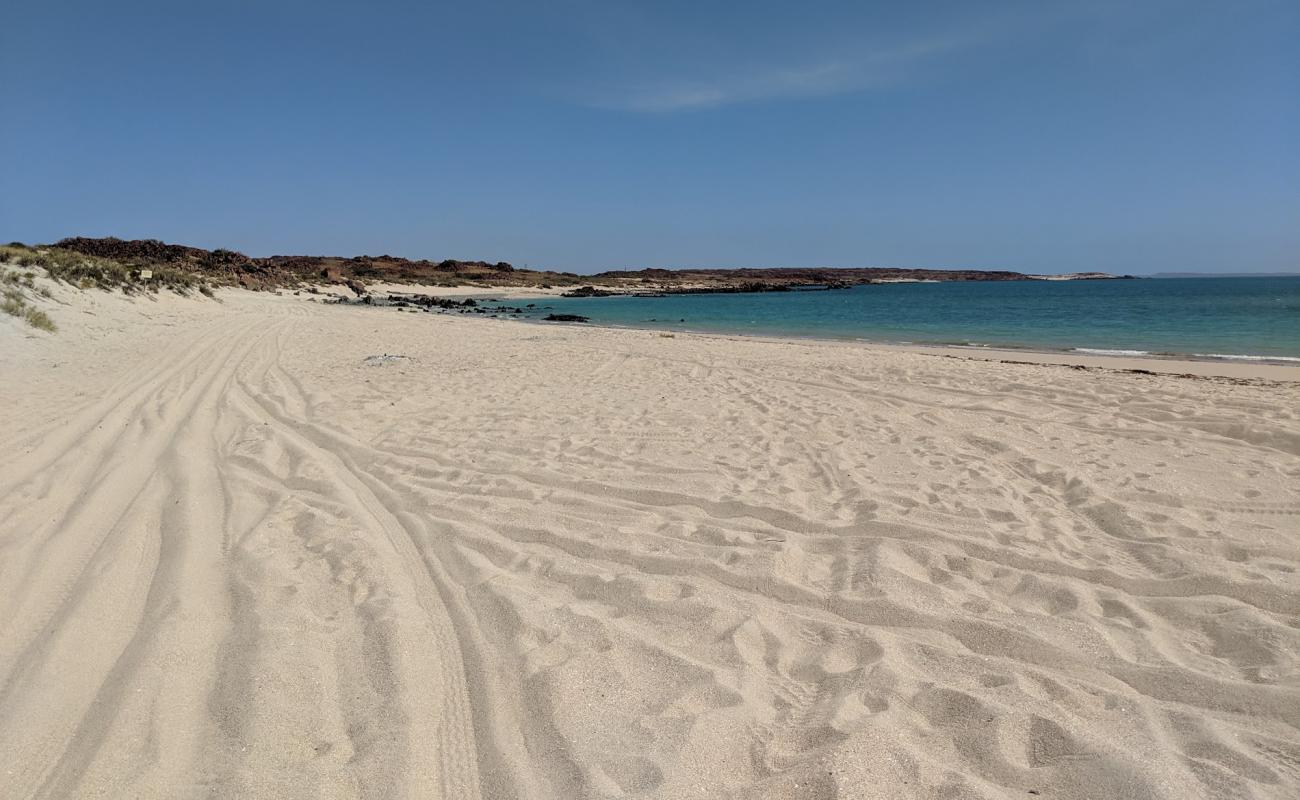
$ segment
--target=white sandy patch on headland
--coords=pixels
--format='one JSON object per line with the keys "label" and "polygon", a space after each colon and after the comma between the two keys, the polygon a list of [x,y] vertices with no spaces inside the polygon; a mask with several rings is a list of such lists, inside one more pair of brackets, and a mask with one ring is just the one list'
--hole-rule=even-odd
{"label": "white sandy patch on headland", "polygon": [[[467,297],[495,297],[505,299],[514,299],[557,296],[576,288],[572,286],[556,287],[502,287],[466,285],[446,286],[412,283],[367,282],[364,287],[372,294],[416,294],[437,297],[462,298]],[[323,294],[351,298],[357,296],[345,284],[335,283],[313,285],[314,290]]]}
{"label": "white sandy patch on headland", "polygon": [[955,359],[887,348],[517,323],[308,302],[305,296],[220,292],[220,299],[135,298],[63,291],[50,309],[58,334],[0,326],[0,784],[4,797],[887,798],[1295,798],[1300,780],[1300,384],[1236,382]]}

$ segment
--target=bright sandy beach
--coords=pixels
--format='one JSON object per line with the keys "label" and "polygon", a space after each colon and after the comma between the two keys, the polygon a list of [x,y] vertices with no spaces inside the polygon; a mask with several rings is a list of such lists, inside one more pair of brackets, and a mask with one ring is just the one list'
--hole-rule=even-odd
{"label": "bright sandy beach", "polygon": [[218,298],[136,298],[59,288],[49,310],[61,330],[48,335],[0,317],[0,795],[7,798],[726,798],[1297,798],[1300,787],[1300,369],[1238,365],[1234,378],[1195,378],[969,360],[880,347],[531,324],[320,304],[302,296],[223,290]]}

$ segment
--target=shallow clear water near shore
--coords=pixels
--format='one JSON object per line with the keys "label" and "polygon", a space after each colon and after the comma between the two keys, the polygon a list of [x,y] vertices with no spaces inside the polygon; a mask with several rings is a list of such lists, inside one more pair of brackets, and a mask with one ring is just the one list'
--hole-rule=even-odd
{"label": "shallow clear water near shore", "polygon": [[1300,362],[1300,277],[1252,277],[1119,280],[911,283],[866,285],[843,290],[745,294],[674,295],[665,297],[539,298],[535,313],[567,313],[589,317],[593,323],[633,327],[951,345],[1034,348],[1120,355],[1168,355]]}

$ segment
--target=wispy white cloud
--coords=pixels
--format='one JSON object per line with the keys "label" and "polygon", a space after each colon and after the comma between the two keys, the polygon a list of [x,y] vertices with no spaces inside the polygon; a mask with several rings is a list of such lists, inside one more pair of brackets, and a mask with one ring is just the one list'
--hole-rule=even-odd
{"label": "wispy white cloud", "polygon": [[832,58],[815,59],[778,66],[763,66],[746,70],[714,64],[700,67],[697,75],[675,75],[671,79],[628,81],[623,85],[604,88],[584,100],[586,104],[601,108],[647,113],[661,113],[706,109],[742,103],[834,95],[890,86],[906,81],[916,72],[942,57],[984,43],[988,34],[969,34],[933,36],[885,47],[864,44],[854,52],[841,52]]}
{"label": "wispy white cloud", "polygon": [[[548,40],[555,43],[556,58],[537,64],[533,69],[545,73],[546,93],[591,107],[650,114],[703,110],[732,105],[829,96],[896,87],[937,77],[972,61],[993,46],[1033,44],[1054,28],[1127,14],[1134,0],[1097,0],[1090,4],[1012,0],[987,5],[962,3],[870,4],[847,0],[809,5],[779,1],[741,4],[689,3],[645,3],[634,0],[555,0],[564,10]],[[1139,0],[1143,3],[1162,4],[1179,0]]]}

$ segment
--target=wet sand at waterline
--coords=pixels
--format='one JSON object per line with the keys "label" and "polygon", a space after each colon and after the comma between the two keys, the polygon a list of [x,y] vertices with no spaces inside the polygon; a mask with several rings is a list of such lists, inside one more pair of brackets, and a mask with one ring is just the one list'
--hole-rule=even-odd
{"label": "wet sand at waterline", "polygon": [[226,291],[211,299],[138,298],[59,290],[52,336],[0,318],[0,792],[4,797],[887,798],[1292,798],[1300,783],[1300,383],[1158,375],[947,358],[894,348],[531,324],[325,305],[301,297]]}

